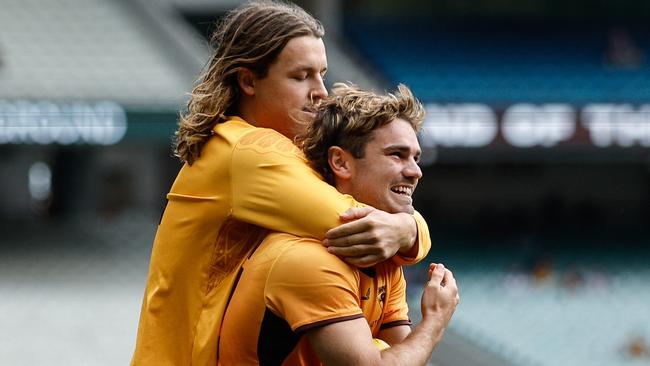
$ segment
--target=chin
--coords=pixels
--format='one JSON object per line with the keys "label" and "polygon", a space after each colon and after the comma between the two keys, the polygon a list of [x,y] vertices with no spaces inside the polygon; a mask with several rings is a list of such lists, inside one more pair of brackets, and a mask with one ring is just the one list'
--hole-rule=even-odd
{"label": "chin", "polygon": [[392,214],[398,213],[402,213],[413,214],[414,212],[414,207],[411,205],[396,205],[390,207],[380,208],[376,206],[375,207],[379,208],[379,209]]}
{"label": "chin", "polygon": [[397,208],[396,212],[399,213],[404,213],[413,214],[414,212],[414,207],[410,204],[403,204],[401,205],[397,205],[398,210]]}

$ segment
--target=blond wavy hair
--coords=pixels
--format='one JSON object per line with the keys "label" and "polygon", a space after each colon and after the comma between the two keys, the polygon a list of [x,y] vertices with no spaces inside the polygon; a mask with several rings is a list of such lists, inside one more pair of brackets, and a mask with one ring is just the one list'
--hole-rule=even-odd
{"label": "blond wavy hair", "polygon": [[226,120],[228,116],[237,115],[240,93],[237,78],[238,71],[248,69],[254,72],[257,77],[262,78],[266,76],[270,66],[291,39],[304,36],[324,37],[324,30],[322,24],[301,8],[293,4],[277,1],[253,1],[245,4],[228,13],[218,26],[211,39],[213,54],[192,93],[188,105],[188,111],[180,114],[179,127],[175,135],[175,155],[190,165],[200,156],[202,148],[209,138],[215,125]]}
{"label": "blond wavy hair", "polygon": [[425,116],[425,110],[423,106],[414,96],[407,86],[400,84],[395,92],[383,95],[379,95],[372,92],[362,90],[352,84],[336,83],[333,88],[332,93],[317,106],[313,107],[315,118],[303,134],[299,135],[296,141],[309,160],[312,167],[323,176],[328,183],[334,184],[334,176],[328,162],[328,148],[334,146],[338,146],[349,152],[356,158],[363,158],[366,144],[370,141],[372,131],[390,123],[396,118],[401,118],[409,122],[415,131],[419,132]]}

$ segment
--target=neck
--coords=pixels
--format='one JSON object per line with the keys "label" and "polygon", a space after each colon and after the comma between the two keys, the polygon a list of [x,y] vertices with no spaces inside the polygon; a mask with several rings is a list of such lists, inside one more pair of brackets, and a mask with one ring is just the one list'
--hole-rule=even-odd
{"label": "neck", "polygon": [[262,127],[260,125],[255,117],[255,112],[254,114],[253,108],[250,102],[246,102],[243,97],[239,102],[237,115],[251,125],[258,127]]}
{"label": "neck", "polygon": [[338,179],[335,178],[335,182],[334,185],[337,190],[341,193],[350,195],[354,197],[353,193],[352,186],[349,181]]}

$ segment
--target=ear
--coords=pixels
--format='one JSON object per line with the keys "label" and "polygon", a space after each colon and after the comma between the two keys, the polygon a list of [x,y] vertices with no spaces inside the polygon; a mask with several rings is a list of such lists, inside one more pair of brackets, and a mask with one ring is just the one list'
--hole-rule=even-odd
{"label": "ear", "polygon": [[336,179],[341,179],[348,180],[352,178],[354,171],[354,164],[352,155],[348,152],[337,146],[333,146],[328,149],[328,163]]}
{"label": "ear", "polygon": [[252,97],[255,93],[255,74],[250,69],[246,68],[241,68],[237,73],[237,79],[238,85],[241,91],[245,94]]}

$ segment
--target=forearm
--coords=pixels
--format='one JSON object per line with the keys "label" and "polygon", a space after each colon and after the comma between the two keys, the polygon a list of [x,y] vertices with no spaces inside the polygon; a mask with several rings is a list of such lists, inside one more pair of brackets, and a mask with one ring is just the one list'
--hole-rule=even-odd
{"label": "forearm", "polygon": [[[386,337],[389,343],[393,342],[391,348],[381,351],[372,343],[372,335],[365,319],[362,318],[333,324],[312,330],[307,333],[310,342],[323,364],[358,366],[394,365],[426,365],[431,355],[432,351],[440,340],[444,331],[443,319],[434,315],[423,321],[409,334],[405,335],[409,331],[399,332],[392,332],[393,337]],[[380,333],[380,337],[387,335]]]}
{"label": "forearm", "polygon": [[[333,187],[322,180],[307,164],[298,153],[292,150],[281,153],[267,148],[248,146],[244,148],[238,147],[234,149],[231,165],[232,185],[232,213],[237,219],[277,231],[285,232],[300,236],[323,239],[326,231],[340,224],[339,215],[346,210],[358,204],[349,196],[341,194]],[[272,135],[268,138],[275,138],[290,144],[284,137]],[[308,214],[317,211],[318,215]]]}
{"label": "forearm", "polygon": [[383,335],[393,343],[392,348],[381,351],[373,344],[371,331],[366,321],[362,318],[335,323],[308,331],[309,340],[321,361],[326,364],[347,365],[355,366],[362,365],[426,365],[433,350],[440,341],[459,300],[456,282],[452,273],[441,264],[429,264],[429,280],[424,289],[421,302],[422,320],[413,330],[410,334],[402,338],[409,330],[404,328],[393,329],[389,328],[382,330],[379,337]]}
{"label": "forearm", "polygon": [[390,346],[392,347],[381,352],[381,365],[425,365],[427,364],[433,350],[442,338],[445,329],[440,323],[433,319],[429,318],[424,320],[416,326],[410,334],[401,342]]}

